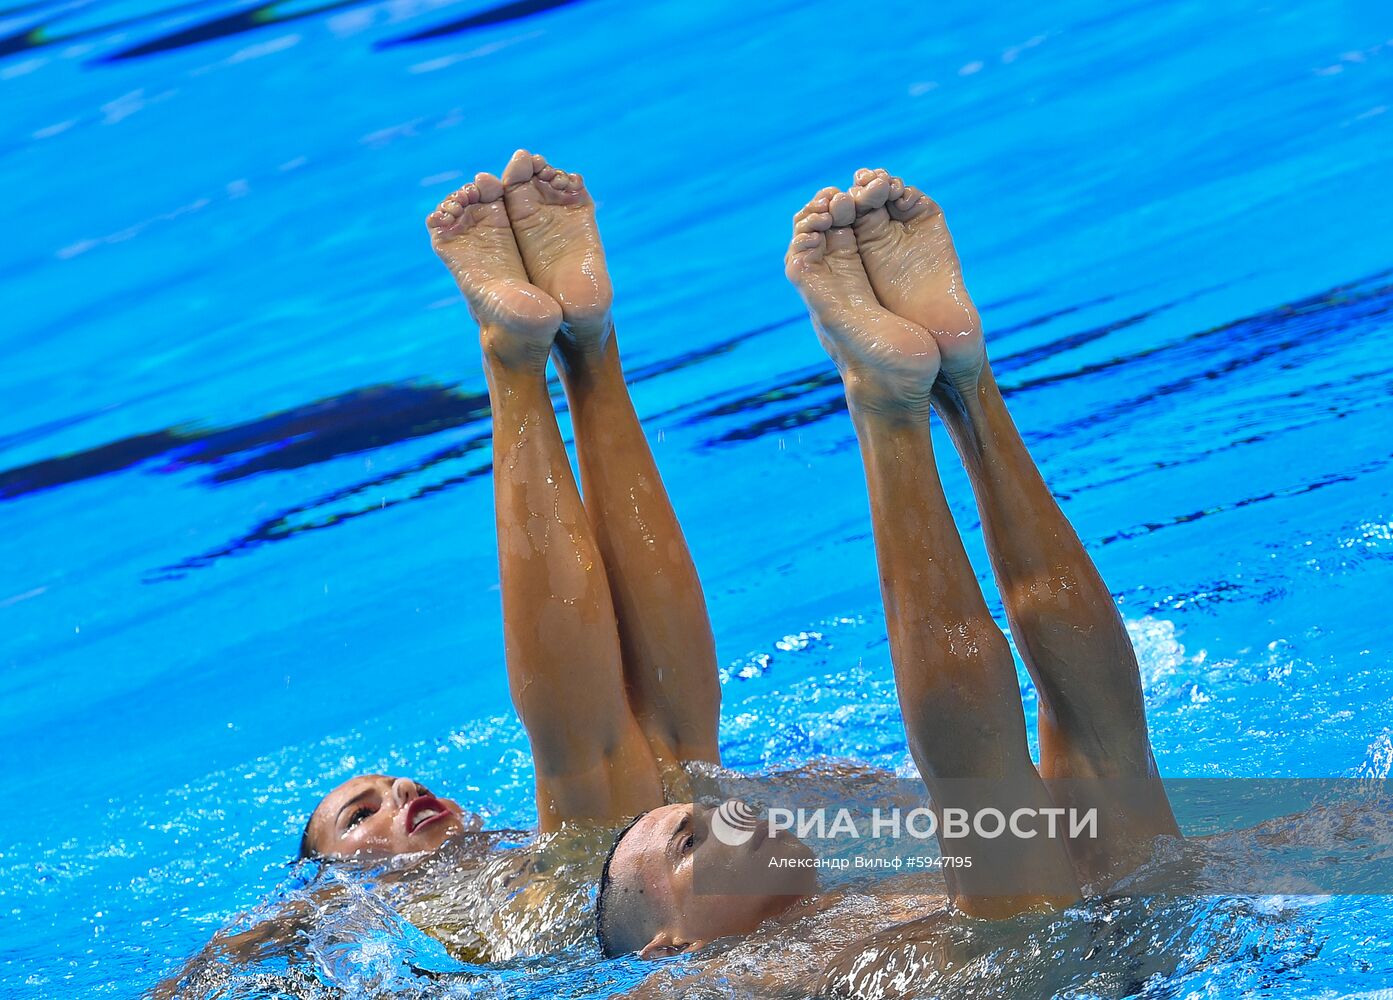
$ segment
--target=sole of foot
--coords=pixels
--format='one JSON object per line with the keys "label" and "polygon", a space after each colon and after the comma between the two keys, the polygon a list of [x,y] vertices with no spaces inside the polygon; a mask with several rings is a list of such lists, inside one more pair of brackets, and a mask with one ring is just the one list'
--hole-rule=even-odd
{"label": "sole of foot", "polygon": [[504,202],[504,185],[498,177],[482,173],[442,201],[426,220],[434,250],[450,270],[481,329],[481,338],[486,354],[508,366],[544,367],[562,320],[562,311],[556,300],[529,280]]}
{"label": "sole of foot", "polygon": [[594,203],[580,175],[556,169],[541,156],[519,149],[512,157],[502,175],[507,212],[530,280],[559,303],[563,320],[560,344],[586,351],[602,349],[611,331],[612,288],[596,223]]}
{"label": "sole of foot", "polygon": [[963,283],[960,262],[940,206],[921,192],[883,169],[862,169],[855,173],[855,184],[848,191],[855,207],[852,227],[867,275],[879,301],[892,312],[928,330],[940,350],[943,376],[961,388],[976,382],[985,365],[985,347],[979,315]]}
{"label": "sole of foot", "polygon": [[923,327],[887,309],[877,297],[863,262],[852,226],[856,216],[856,204],[849,193],[825,187],[794,216],[794,235],[785,259],[786,276],[803,297],[820,340],[841,373],[850,399],[876,410],[927,410],[929,395],[940,368],[939,351],[933,336]]}

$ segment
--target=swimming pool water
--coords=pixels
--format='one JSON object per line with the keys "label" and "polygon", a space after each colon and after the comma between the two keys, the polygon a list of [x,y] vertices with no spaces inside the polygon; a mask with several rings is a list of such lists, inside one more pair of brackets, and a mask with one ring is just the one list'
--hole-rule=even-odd
{"label": "swimming pool water", "polygon": [[[322,789],[365,769],[416,774],[506,827],[532,823],[530,760],[503,682],[486,411],[473,328],[420,223],[442,194],[523,144],[585,174],[598,199],[633,392],[704,579],[725,674],[722,734],[727,764],[747,770],[833,755],[895,768],[907,758],[893,697],[859,461],[836,381],[780,271],[790,215],[817,188],[881,164],[917,182],[945,205],[1016,421],[1120,602],[1138,643],[1159,767],[1169,776],[1383,775],[1393,762],[1393,682],[1386,615],[1393,571],[1389,332],[1393,300],[1393,10],[1372,3],[835,4],[348,2],[316,4],[37,1],[0,9],[0,170],[9,221],[0,249],[0,762],[10,790],[0,814],[0,993],[17,996],[136,996],[285,878],[301,823]],[[1145,995],[1352,996],[1393,984],[1393,905],[1375,897],[1308,902],[1283,928],[1310,945],[1230,951]],[[604,988],[606,971],[584,956],[520,960],[483,984],[529,997]],[[974,559],[991,587],[964,477],[945,459],[946,483]],[[384,935],[386,963],[438,946]]]}

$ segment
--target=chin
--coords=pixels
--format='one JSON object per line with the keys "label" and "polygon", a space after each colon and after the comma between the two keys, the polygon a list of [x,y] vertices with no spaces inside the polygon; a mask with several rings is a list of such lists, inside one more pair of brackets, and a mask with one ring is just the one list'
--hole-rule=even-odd
{"label": "chin", "polygon": [[448,820],[442,821],[433,839],[437,849],[464,833],[465,828],[459,816],[451,816]]}

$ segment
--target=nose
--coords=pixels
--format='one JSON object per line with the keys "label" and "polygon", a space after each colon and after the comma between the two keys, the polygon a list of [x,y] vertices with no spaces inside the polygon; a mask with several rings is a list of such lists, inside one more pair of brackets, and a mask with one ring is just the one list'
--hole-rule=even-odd
{"label": "nose", "polygon": [[421,795],[420,790],[414,780],[403,778],[396,778],[391,785],[391,795],[398,807],[404,806]]}

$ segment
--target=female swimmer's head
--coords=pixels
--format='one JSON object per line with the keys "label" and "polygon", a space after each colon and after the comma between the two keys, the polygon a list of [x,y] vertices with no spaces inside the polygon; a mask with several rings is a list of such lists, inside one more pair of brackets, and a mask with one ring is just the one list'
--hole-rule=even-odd
{"label": "female swimmer's head", "polygon": [[301,837],[300,858],[342,859],[352,857],[383,858],[406,854],[435,851],[449,838],[474,826],[466,821],[463,810],[453,800],[437,798],[414,780],[380,775],[362,775],[349,779],[325,796],[312,812]]}
{"label": "female swimmer's head", "polygon": [[[635,952],[646,959],[693,950],[720,937],[750,933],[764,921],[785,912],[801,898],[817,891],[815,871],[805,863],[814,857],[809,846],[788,833],[772,834],[765,823],[733,845],[712,831],[713,810],[703,805],[669,804],[643,814],[619,834],[603,869],[596,908],[596,927],[602,951],[607,958]],[[696,868],[702,868],[705,889],[697,884]],[[771,869],[788,873],[785,877],[770,878]]]}

